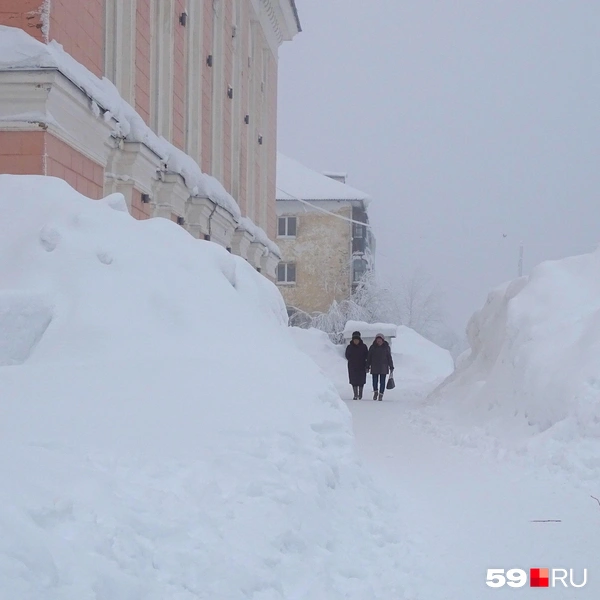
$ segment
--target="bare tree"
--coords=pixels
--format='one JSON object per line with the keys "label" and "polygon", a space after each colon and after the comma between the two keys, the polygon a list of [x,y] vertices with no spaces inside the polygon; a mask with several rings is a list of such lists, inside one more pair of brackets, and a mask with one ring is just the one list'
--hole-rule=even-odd
{"label": "bare tree", "polygon": [[382,284],[375,272],[371,271],[367,272],[347,299],[333,302],[327,312],[309,315],[302,313],[302,326],[317,328],[327,333],[334,343],[342,343],[345,324],[348,320],[362,321],[370,323],[379,322],[393,323],[410,327],[428,339],[451,351],[459,347],[458,336],[445,325],[442,307],[442,295],[431,279],[420,270],[416,270],[409,276],[402,279],[400,284],[393,287]]}
{"label": "bare tree", "polygon": [[416,270],[410,275],[403,278],[399,287],[397,297],[400,313],[400,319],[402,324],[413,329],[428,339],[432,339],[444,324],[444,315],[442,305],[442,295],[437,285],[433,283],[430,277],[420,270]]}

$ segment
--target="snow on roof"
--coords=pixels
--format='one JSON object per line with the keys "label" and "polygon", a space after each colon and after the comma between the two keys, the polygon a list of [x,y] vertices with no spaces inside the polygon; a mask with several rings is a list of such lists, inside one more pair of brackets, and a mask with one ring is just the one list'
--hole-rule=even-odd
{"label": "snow on roof", "polygon": [[349,339],[354,331],[360,331],[362,338],[374,338],[379,333],[383,334],[386,338],[397,336],[398,326],[394,324],[384,323],[369,323],[351,320],[346,323],[343,334],[345,338]]}
{"label": "snow on roof", "polygon": [[293,200],[298,198],[302,200],[336,200],[361,201],[368,203],[371,199],[369,195],[346,184],[342,183],[309,168],[297,161],[278,152],[277,159],[277,200]]}
{"label": "snow on roof", "polygon": [[0,25],[0,70],[17,69],[48,68],[57,69],[95,101],[91,108],[99,115],[98,105],[107,112],[103,115],[105,119],[114,118],[117,123],[116,135],[128,140],[145,144],[162,159],[167,170],[181,175],[192,196],[207,197],[231,214],[241,229],[248,231],[258,241],[264,244],[275,255],[282,256],[278,246],[270,240],[264,230],[247,219],[242,222],[241,211],[236,201],[216,178],[204,173],[193,158],[173,145],[164,138],[156,135],[132,106],[123,99],[114,84],[105,78],[100,79],[66,52],[61,45],[54,41],[46,45],[35,39],[21,29]]}

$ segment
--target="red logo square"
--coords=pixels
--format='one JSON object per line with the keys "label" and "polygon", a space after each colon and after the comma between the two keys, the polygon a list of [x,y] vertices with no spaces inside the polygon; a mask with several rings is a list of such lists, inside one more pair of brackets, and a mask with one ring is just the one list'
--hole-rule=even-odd
{"label": "red logo square", "polygon": [[530,571],[530,587],[549,587],[549,569],[541,568],[531,568]]}

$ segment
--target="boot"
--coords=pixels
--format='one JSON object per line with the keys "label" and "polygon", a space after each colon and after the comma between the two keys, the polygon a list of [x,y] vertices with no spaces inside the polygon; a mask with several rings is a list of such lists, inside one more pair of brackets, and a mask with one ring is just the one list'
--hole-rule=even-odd
{"label": "boot", "polygon": [[375,390],[373,392],[373,399],[375,402],[378,398],[378,392],[379,391]]}
{"label": "boot", "polygon": [[358,391],[358,399],[361,400],[362,400],[363,394],[363,386],[359,386]]}
{"label": "boot", "polygon": [[381,401],[383,400],[383,392],[379,392],[378,396],[378,400]]}
{"label": "boot", "polygon": [[356,386],[352,386],[353,388],[353,394],[354,392],[353,400],[357,400],[358,398],[358,387]]}

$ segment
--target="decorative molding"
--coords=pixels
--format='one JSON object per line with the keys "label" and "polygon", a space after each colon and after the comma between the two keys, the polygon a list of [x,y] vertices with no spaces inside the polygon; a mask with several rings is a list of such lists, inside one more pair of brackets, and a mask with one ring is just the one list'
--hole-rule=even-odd
{"label": "decorative molding", "polygon": [[178,216],[183,217],[186,213],[186,207],[190,194],[188,189],[182,177],[178,173],[168,172],[160,172],[153,189],[152,199],[154,208],[155,216],[164,216],[168,214],[174,213]]}
{"label": "decorative molding", "polygon": [[107,144],[113,129],[113,122],[96,117],[92,109],[92,100],[78,87],[56,69],[0,71],[0,129],[17,129],[17,124],[25,122],[32,124],[45,124],[45,130],[96,163],[105,167],[111,147]]}
{"label": "decorative molding", "polygon": [[136,12],[136,0],[106,0],[105,52],[106,76],[114,83],[122,97],[131,105],[135,106],[135,82],[136,70],[135,66],[137,17]]}
{"label": "decorative molding", "polygon": [[245,259],[249,258],[248,257],[248,252],[250,245],[253,240],[253,236],[248,232],[244,230],[240,229],[236,229],[233,235],[231,242],[231,246],[233,253],[240,256]]}

